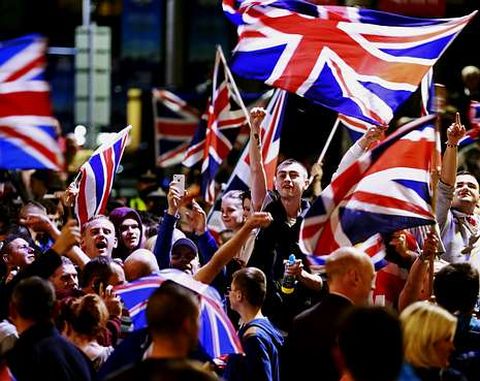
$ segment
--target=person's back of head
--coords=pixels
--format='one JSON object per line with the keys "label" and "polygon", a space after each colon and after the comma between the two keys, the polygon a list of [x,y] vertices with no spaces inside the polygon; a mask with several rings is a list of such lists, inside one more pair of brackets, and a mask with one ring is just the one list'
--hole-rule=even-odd
{"label": "person's back of head", "polygon": [[11,308],[14,310],[13,315],[35,323],[44,323],[50,321],[55,302],[55,292],[53,287],[50,282],[39,277],[35,276],[20,281],[14,288],[11,299]]}
{"label": "person's back of head", "polygon": [[102,283],[104,287],[108,285],[108,280],[112,277],[113,273],[111,266],[112,259],[108,257],[104,256],[98,256],[89,261],[85,266],[82,271],[80,281],[80,286],[82,289],[91,288],[96,292],[98,292],[100,286]]}
{"label": "person's back of head", "polygon": [[[345,317],[340,327],[338,342],[340,352],[347,370],[355,381],[392,381],[396,380],[400,371],[403,359],[402,333],[399,319],[394,315],[383,308],[375,307],[359,307],[351,310]],[[372,354],[376,358],[372,360]]]}
{"label": "person's back of head", "polygon": [[[200,308],[199,301],[194,293],[182,286],[170,281],[165,281],[149,298],[146,311],[146,315],[148,326],[153,338],[161,336],[173,338],[178,335],[190,333],[185,332],[185,322],[196,323],[198,328],[198,321]],[[197,331],[195,332],[195,342],[196,338]]]}
{"label": "person's back of head", "polygon": [[260,269],[253,267],[247,267],[236,271],[233,275],[232,282],[236,290],[241,291],[244,298],[251,306],[261,308],[265,299],[266,293],[266,276]]}
{"label": "person's back of head", "polygon": [[446,266],[439,270],[434,278],[433,289],[436,302],[451,313],[455,313],[470,314],[474,308],[478,298],[480,282],[478,271],[468,263],[453,263]]}
{"label": "person's back of head", "polygon": [[363,252],[353,247],[343,247],[336,250],[327,257],[325,267],[329,289],[332,292],[339,293],[347,297],[352,300],[354,304],[366,304],[371,289],[375,274],[374,267],[369,256]]}
{"label": "person's back of head", "polygon": [[102,298],[95,294],[87,294],[74,301],[71,305],[71,310],[70,323],[73,329],[77,333],[93,340],[106,324],[109,317],[108,310]]}
{"label": "person's back of head", "polygon": [[124,264],[124,268],[126,279],[129,281],[133,281],[142,277],[147,276],[159,271],[158,263],[154,254],[150,250],[142,249],[138,249],[133,252],[125,259]]}

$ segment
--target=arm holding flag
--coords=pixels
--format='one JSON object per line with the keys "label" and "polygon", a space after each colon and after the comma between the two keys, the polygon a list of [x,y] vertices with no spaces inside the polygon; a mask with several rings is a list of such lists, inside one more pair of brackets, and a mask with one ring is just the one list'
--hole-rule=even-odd
{"label": "arm holding flag", "polygon": [[251,124],[250,129],[250,142],[249,149],[250,161],[252,206],[254,211],[258,211],[261,210],[262,205],[267,193],[267,186],[266,173],[262,157],[261,134],[261,125],[266,115],[266,111],[262,108],[256,107],[250,111]]}
{"label": "arm holding flag", "polygon": [[415,261],[411,268],[405,285],[400,294],[398,304],[398,310],[401,311],[414,302],[420,300],[428,299],[430,296],[427,292],[432,289],[430,282],[432,280],[429,275],[429,267],[433,265],[433,258],[435,255],[439,243],[439,239],[434,231],[430,231],[427,235],[421,255]]}
{"label": "arm holding flag", "polygon": [[374,145],[374,143],[378,142],[384,138],[384,133],[387,127],[385,126],[376,126],[372,125],[357,142],[355,142],[345,154],[340,162],[336,171],[332,176],[332,179],[336,177],[347,168],[354,162],[366,151]]}

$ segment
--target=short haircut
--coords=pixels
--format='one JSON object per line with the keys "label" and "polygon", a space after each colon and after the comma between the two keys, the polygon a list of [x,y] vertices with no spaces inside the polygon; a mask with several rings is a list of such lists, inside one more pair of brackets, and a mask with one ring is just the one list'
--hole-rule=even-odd
{"label": "short haircut", "polygon": [[[356,381],[393,381],[397,379],[402,365],[403,359],[402,333],[400,321],[394,314],[381,307],[357,307],[350,310],[341,323],[338,338],[338,344],[347,368]],[[372,353],[375,353],[375,361],[372,361]]]}
{"label": "short haircut", "polygon": [[285,167],[289,165],[295,164],[299,165],[302,169],[302,173],[301,173],[304,177],[308,178],[308,172],[304,165],[300,162],[294,159],[293,159],[290,158],[283,161],[278,165],[276,170],[276,174]]}
{"label": "short haircut", "polygon": [[326,260],[325,268],[328,279],[332,279],[337,276],[342,276],[353,267],[358,268],[359,266],[363,266],[370,260],[367,254],[353,247],[341,247],[330,254]]}
{"label": "short haircut", "polygon": [[471,313],[478,299],[479,289],[479,272],[469,263],[465,262],[463,263],[452,263],[442,268],[435,276],[433,286],[433,291],[438,304],[452,313],[459,312],[465,314]]}
{"label": "short haircut", "polygon": [[264,303],[266,292],[266,276],[260,269],[253,267],[247,267],[236,271],[233,275],[232,282],[243,294],[250,305],[257,307],[261,307]]}
{"label": "short haircut", "polygon": [[101,255],[94,258],[87,263],[83,269],[81,273],[81,281],[80,286],[83,288],[87,286],[91,283],[94,278],[97,278],[97,283],[103,283],[103,285],[107,287],[109,278],[113,275],[113,271],[111,268],[112,259],[105,256]]}
{"label": "short haircut", "polygon": [[171,281],[165,281],[151,296],[148,301],[146,312],[146,316],[149,329],[153,336],[161,336],[172,337],[183,331],[183,325],[186,320],[194,320],[199,318],[199,302],[195,294],[190,290],[182,286]]}
{"label": "short haircut", "polygon": [[107,216],[103,215],[96,215],[91,218],[86,222],[85,222],[81,228],[81,231],[83,235],[95,221],[103,219],[106,220],[112,224],[112,226],[114,229],[113,233],[115,233],[115,227],[113,223]]}
{"label": "short haircut", "polygon": [[456,173],[456,177],[460,176],[461,175],[467,175],[473,177],[477,182],[478,184],[478,180],[475,175],[471,172],[467,170],[461,170]]}
{"label": "short haircut", "polygon": [[35,322],[45,322],[51,319],[55,301],[55,292],[51,283],[37,276],[34,276],[20,281],[14,288],[11,301],[17,313],[21,318],[31,320]]}
{"label": "short haircut", "polygon": [[404,353],[406,361],[415,367],[430,367],[436,363],[437,354],[433,344],[437,341],[442,339],[449,338],[453,339],[456,330],[457,320],[451,313],[439,306],[426,301],[419,301],[408,306],[400,315],[404,337]]}

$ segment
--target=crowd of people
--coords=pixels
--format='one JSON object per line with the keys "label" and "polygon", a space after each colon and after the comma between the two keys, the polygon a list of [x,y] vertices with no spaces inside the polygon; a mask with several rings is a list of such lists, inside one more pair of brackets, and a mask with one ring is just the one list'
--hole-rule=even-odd
{"label": "crowd of people", "polygon": [[[261,154],[260,127],[266,111],[255,107],[250,113],[250,150],[251,190],[226,192],[221,199],[221,219],[226,231],[219,236],[209,229],[204,206],[172,181],[166,194],[165,209],[138,210],[113,199],[105,215],[97,215],[79,227],[72,214],[72,203],[78,191],[73,185],[63,190],[40,170],[31,175],[28,198],[14,186],[22,179],[5,180],[0,195],[0,314],[0,379],[31,380],[210,380],[281,381],[315,379],[338,381],[451,380],[478,380],[480,376],[480,325],[474,314],[479,295],[480,245],[479,182],[469,171],[458,172],[458,143],[466,132],[459,113],[448,130],[436,195],[436,218],[439,229],[395,231],[383,238],[386,245],[386,266],[376,270],[369,256],[356,247],[342,247],[327,256],[324,268],[313,267],[299,245],[299,232],[305,213],[320,190],[321,171],[317,164],[312,176],[301,162],[291,159],[281,161],[277,167],[273,190],[268,190]],[[227,353],[221,358],[211,358],[199,342],[201,295],[172,280],[165,281],[143,301],[146,306],[146,329],[138,329],[118,290],[126,285],[160,275],[168,269],[175,269],[212,288],[222,301],[227,315],[236,328],[243,353]],[[345,154],[334,177],[377,143],[385,133],[384,126],[371,127]],[[293,292],[282,290],[284,276],[295,277]],[[304,198],[309,188],[315,188],[310,199]],[[293,253],[295,261],[286,264]]]}

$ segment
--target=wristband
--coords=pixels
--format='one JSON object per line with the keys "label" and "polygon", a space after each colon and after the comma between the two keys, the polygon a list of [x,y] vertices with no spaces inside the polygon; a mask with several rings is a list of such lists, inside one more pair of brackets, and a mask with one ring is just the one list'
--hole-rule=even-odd
{"label": "wristband", "polygon": [[450,148],[454,148],[458,147],[458,144],[454,144],[448,143],[445,145]]}

